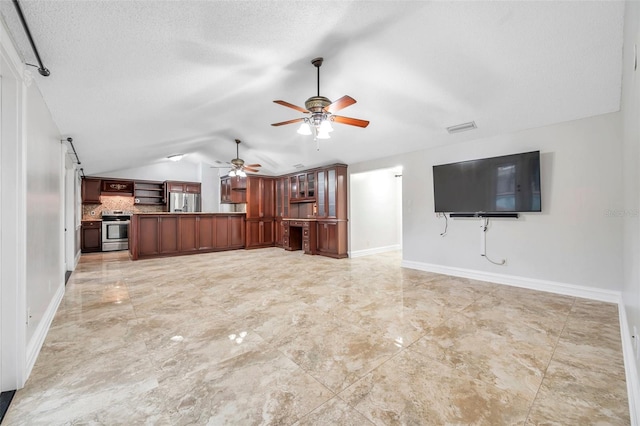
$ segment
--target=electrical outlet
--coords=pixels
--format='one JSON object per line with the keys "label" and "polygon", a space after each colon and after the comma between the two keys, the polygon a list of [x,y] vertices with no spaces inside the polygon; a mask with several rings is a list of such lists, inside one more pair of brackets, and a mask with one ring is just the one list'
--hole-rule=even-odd
{"label": "electrical outlet", "polygon": [[636,360],[640,359],[640,339],[638,335],[637,325],[636,327],[634,324],[633,329],[633,336],[634,342],[633,340],[636,359]]}
{"label": "electrical outlet", "polygon": [[29,306],[27,309],[26,325],[29,326],[30,324],[31,314],[31,310]]}

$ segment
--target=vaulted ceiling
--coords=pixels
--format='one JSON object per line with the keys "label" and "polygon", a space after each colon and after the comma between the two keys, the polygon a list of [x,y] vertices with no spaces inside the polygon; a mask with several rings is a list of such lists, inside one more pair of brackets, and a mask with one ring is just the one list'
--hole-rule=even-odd
{"label": "vaulted ceiling", "polygon": [[[187,154],[183,161],[216,165],[235,157],[235,138],[241,139],[240,157],[250,163],[261,163],[266,174],[291,172],[296,164],[311,167],[332,162],[352,163],[617,111],[620,107],[624,2],[615,1],[571,2],[543,1],[400,2],[396,1],[107,1],[23,0],[20,4],[42,58],[51,75],[45,78],[29,67],[63,137],[72,136],[86,173],[93,175],[166,161],[168,154]],[[274,127],[269,124],[303,116],[299,112],[271,102],[280,99],[299,106],[316,93],[316,70],[310,61],[317,56],[325,57],[320,74],[320,94],[334,100],[346,94],[358,100],[339,114],[371,121],[365,129],[335,123],[331,139],[314,142],[313,137],[298,135],[296,124]],[[26,63],[37,63],[11,1],[2,0],[0,12]],[[478,129],[450,136],[445,127],[475,120]]]}

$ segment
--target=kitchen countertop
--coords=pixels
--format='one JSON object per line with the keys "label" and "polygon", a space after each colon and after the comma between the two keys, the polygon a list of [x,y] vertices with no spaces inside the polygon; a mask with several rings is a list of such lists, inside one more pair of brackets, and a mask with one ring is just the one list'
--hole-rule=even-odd
{"label": "kitchen countertop", "polygon": [[139,213],[133,213],[133,215],[191,215],[216,215],[214,214],[221,215],[244,215],[247,213],[237,212],[143,212]]}
{"label": "kitchen countertop", "polygon": [[317,218],[293,218],[289,217],[287,218],[282,218],[282,220],[293,221],[303,221],[310,222],[317,221]]}

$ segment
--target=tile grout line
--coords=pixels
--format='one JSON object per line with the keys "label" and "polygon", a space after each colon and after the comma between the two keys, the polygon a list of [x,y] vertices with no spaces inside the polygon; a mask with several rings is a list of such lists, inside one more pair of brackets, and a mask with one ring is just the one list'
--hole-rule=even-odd
{"label": "tile grout line", "polygon": [[552,351],[551,355],[542,375],[541,381],[529,407],[525,421],[525,425],[528,421],[532,410],[536,400],[537,400],[540,390],[544,382],[548,369],[552,362],[554,358],[558,345],[563,334],[566,328],[567,324],[577,300],[574,296],[570,309],[569,309],[562,328],[559,333]]}

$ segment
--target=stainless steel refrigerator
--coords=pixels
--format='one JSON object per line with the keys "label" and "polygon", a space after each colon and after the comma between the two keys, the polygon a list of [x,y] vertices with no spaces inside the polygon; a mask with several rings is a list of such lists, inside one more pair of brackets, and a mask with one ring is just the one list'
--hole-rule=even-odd
{"label": "stainless steel refrigerator", "polygon": [[200,194],[182,193],[169,193],[169,212],[201,212],[201,205]]}

